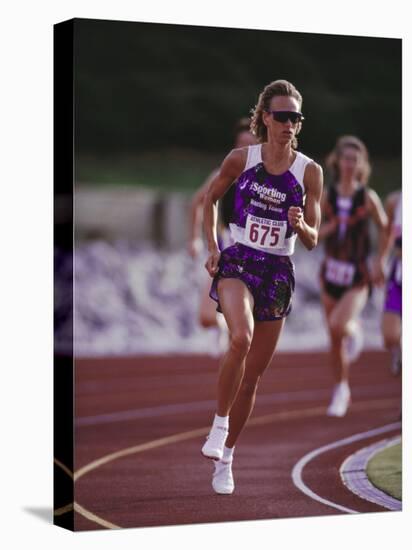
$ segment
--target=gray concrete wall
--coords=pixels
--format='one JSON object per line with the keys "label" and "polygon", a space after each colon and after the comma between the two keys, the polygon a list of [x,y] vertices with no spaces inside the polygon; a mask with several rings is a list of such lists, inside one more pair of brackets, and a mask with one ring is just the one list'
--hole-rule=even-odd
{"label": "gray concrete wall", "polygon": [[145,241],[169,249],[176,249],[185,245],[188,234],[188,218],[190,201],[191,197],[183,193],[175,192],[170,193],[131,188],[126,186],[94,186],[77,185],[75,189],[74,212],[76,241],[99,238],[111,241],[124,238],[136,241]]}

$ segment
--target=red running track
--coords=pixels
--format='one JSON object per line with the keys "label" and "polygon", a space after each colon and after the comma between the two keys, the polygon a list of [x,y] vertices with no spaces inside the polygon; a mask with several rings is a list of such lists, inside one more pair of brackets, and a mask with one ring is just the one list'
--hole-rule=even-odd
{"label": "red running track", "polygon": [[[185,356],[85,359],[77,359],[75,366],[76,399],[75,462],[75,530],[86,530],[276,518],[327,515],[345,513],[310,498],[294,485],[291,475],[294,465],[307,453],[319,447],[352,435],[398,421],[401,399],[401,382],[389,373],[389,356],[383,352],[364,352],[352,369],[352,407],[345,419],[329,418],[325,414],[333,382],[326,353],[278,353],[262,378],[254,413],[237,443],[233,470],[236,487],[234,495],[216,495],[211,488],[212,462],[202,457],[200,450],[214,414],[215,390],[219,360],[203,356]],[[385,510],[352,494],[340,481],[339,468],[344,459],[358,449],[380,438],[375,436],[325,453],[308,463],[303,472],[303,480],[314,492],[324,498],[359,512],[374,512]]]}

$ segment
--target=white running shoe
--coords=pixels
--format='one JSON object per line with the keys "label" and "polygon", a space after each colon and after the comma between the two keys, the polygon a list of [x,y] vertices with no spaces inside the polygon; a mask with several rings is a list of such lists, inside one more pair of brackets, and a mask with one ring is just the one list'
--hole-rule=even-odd
{"label": "white running shoe", "polygon": [[352,333],[344,338],[344,345],[348,362],[351,363],[355,362],[358,359],[363,348],[364,338],[362,329],[359,323],[357,323],[357,329]]}
{"label": "white running shoe", "polygon": [[232,471],[232,460],[226,461],[220,460],[215,462],[215,470],[213,474],[212,485],[215,492],[219,494],[229,494],[233,493],[234,489],[234,481]]}
{"label": "white running shoe", "polygon": [[342,417],[346,414],[351,401],[351,398],[349,386],[347,382],[341,382],[337,384],[336,383],[333,393],[331,402],[327,410],[327,416]]}
{"label": "white running shoe", "polygon": [[228,428],[221,426],[212,426],[211,430],[209,434],[206,439],[206,441],[201,450],[202,454],[207,458],[218,460],[222,458],[223,454],[223,450],[228,434]]}

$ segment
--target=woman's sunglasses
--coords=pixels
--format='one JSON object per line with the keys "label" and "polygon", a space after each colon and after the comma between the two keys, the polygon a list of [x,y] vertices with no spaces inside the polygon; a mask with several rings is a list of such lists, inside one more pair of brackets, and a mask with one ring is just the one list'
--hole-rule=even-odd
{"label": "woman's sunglasses", "polygon": [[304,120],[304,116],[300,112],[290,111],[281,111],[271,110],[273,111],[268,110],[267,112],[271,114],[272,114],[273,119],[279,122],[284,123],[288,121],[289,120],[294,124],[295,124]]}

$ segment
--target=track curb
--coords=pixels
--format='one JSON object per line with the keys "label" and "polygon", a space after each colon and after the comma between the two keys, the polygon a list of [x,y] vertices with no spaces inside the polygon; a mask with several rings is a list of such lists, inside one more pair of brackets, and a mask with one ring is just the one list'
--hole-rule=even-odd
{"label": "track curb", "polygon": [[367,475],[366,470],[368,462],[378,453],[387,448],[395,445],[401,441],[401,435],[384,439],[359,450],[345,459],[340,468],[340,475],[343,483],[349,490],[361,498],[368,501],[379,505],[389,510],[396,511],[402,510],[402,502],[389,495],[372,484]]}

